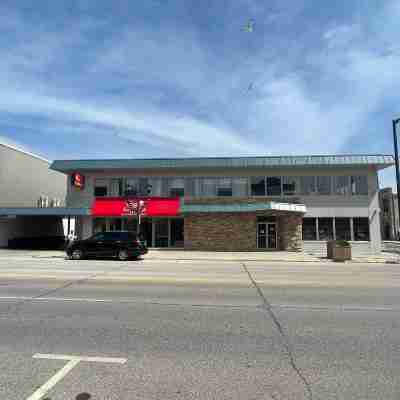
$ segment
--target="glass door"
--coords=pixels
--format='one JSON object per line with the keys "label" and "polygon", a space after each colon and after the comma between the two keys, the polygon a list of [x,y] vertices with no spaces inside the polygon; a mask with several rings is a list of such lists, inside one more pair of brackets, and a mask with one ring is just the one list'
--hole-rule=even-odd
{"label": "glass door", "polygon": [[267,248],[267,223],[258,223],[257,226],[257,247],[262,249],[263,248]]}
{"label": "glass door", "polygon": [[155,247],[168,247],[169,245],[169,223],[167,218],[165,219],[156,219],[154,222],[155,243]]}
{"label": "glass door", "polygon": [[171,247],[184,247],[184,220],[180,218],[174,219],[176,218],[171,218],[170,221],[171,238],[170,243]]}
{"label": "glass door", "polygon": [[277,247],[277,240],[276,227],[276,223],[267,223],[267,247],[270,249],[276,249]]}
{"label": "glass door", "polygon": [[257,224],[257,247],[261,249],[277,249],[277,244],[276,223],[266,223],[262,222]]}

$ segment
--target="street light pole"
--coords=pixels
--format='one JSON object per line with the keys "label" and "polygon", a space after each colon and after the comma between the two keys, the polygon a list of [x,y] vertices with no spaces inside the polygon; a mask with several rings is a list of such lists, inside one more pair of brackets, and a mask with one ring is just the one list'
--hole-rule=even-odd
{"label": "street light pole", "polygon": [[[394,143],[395,159],[396,176],[397,190],[397,198],[398,212],[398,216],[399,226],[400,224],[400,178],[399,161],[398,150],[397,137],[397,133],[396,131],[397,125],[400,121],[400,118],[399,118],[392,121],[393,127],[393,139]],[[396,231],[396,235],[398,241],[399,239],[399,231],[397,227],[395,225]]]}

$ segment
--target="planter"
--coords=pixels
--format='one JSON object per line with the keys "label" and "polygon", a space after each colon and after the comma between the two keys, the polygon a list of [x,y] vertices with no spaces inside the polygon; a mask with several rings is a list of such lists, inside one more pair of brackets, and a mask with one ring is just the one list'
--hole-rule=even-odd
{"label": "planter", "polygon": [[327,257],[328,259],[332,259],[333,257],[333,248],[335,244],[335,240],[330,240],[328,241],[327,242]]}
{"label": "planter", "polygon": [[351,260],[351,246],[340,246],[336,244],[334,244],[333,247],[333,257],[334,261],[337,261],[342,262],[347,260]]}

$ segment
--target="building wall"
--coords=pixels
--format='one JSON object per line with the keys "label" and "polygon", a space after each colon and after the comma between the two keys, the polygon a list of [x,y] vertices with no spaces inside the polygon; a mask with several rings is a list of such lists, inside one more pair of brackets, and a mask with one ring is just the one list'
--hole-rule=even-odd
{"label": "building wall", "polygon": [[67,207],[90,207],[94,199],[94,178],[131,177],[158,177],[162,176],[177,177],[224,177],[269,176],[338,176],[367,175],[369,195],[326,195],[288,196],[268,197],[263,200],[288,201],[296,201],[305,204],[307,208],[306,217],[368,217],[370,225],[370,247],[375,252],[379,252],[381,248],[380,208],[379,203],[379,189],[377,171],[371,166],[362,167],[345,167],[286,168],[252,169],[227,169],[199,170],[191,169],[169,170],[132,170],[122,171],[84,172],[86,184],[83,190],[71,187],[69,178],[67,188]]}
{"label": "building wall", "polygon": [[49,163],[42,159],[17,150],[6,145],[0,144],[0,207],[36,207],[38,199],[41,195],[48,196],[50,200],[56,198],[61,199],[61,205],[65,205],[66,189],[66,178],[65,174],[55,171],[49,169]]}

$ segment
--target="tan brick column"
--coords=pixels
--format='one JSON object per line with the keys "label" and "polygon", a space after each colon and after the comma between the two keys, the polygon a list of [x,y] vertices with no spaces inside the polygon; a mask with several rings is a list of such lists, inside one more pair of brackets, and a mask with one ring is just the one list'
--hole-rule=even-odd
{"label": "tan brick column", "polygon": [[280,226],[281,248],[282,250],[291,251],[302,251],[302,215],[292,213],[280,215],[279,228]]}

